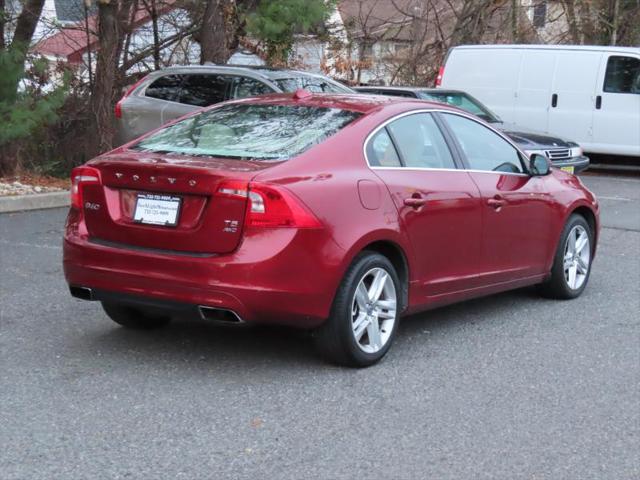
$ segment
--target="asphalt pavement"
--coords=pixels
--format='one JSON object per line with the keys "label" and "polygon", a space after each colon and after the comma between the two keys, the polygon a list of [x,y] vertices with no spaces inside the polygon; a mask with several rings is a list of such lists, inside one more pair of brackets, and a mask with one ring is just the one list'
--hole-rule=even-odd
{"label": "asphalt pavement", "polygon": [[309,337],[295,330],[265,328],[243,329],[215,327],[203,321],[185,320],[155,332],[127,331],[109,321],[97,303],[77,301],[68,295],[61,269],[61,235],[66,211],[60,209],[0,215],[0,479],[414,479],[521,479],[632,480],[640,477],[640,178],[584,175],[582,180],[600,196],[604,226],[590,282],[582,297],[572,301],[543,300],[530,288],[458,304],[405,319],[390,354],[379,365],[359,371],[327,365],[315,355]]}

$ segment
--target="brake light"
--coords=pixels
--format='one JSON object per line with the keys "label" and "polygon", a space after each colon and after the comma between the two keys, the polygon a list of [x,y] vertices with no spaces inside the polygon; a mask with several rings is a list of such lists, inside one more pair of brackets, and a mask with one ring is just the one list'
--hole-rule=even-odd
{"label": "brake light", "polygon": [[71,190],[71,207],[81,210],[83,203],[83,189],[86,184],[100,184],[100,173],[96,168],[85,166],[73,168],[71,176],[72,185]]}
{"label": "brake light", "polygon": [[441,66],[439,69],[438,76],[437,74],[435,85],[436,87],[440,87],[442,84],[443,77],[444,73],[444,66]]}
{"label": "brake light", "polygon": [[132,85],[125,93],[121,99],[116,103],[114,111],[115,117],[119,119],[122,117],[122,102],[146,79],[146,75]]}
{"label": "brake light", "polygon": [[225,181],[218,187],[217,196],[247,198],[247,206],[245,222],[246,227],[256,227],[271,228],[275,227],[294,228],[317,228],[322,226],[319,220],[304,204],[291,193],[282,187],[257,183],[250,183],[239,181]]}
{"label": "brake light", "polygon": [[249,226],[262,227],[321,228],[321,223],[307,207],[291,193],[285,189],[269,185],[253,183],[249,185],[249,200],[247,220]]}

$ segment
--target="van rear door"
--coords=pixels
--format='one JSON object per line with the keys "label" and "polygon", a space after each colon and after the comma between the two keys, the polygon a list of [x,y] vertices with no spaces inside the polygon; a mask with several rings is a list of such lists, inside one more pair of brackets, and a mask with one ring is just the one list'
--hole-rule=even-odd
{"label": "van rear door", "polygon": [[640,156],[640,48],[638,55],[622,53],[607,53],[603,56],[598,83],[598,88],[594,101],[595,110],[594,114],[592,143],[587,150],[598,153]]}
{"label": "van rear door", "polygon": [[554,135],[565,137],[586,147],[592,142],[593,132],[593,116],[595,108],[594,101],[600,65],[603,53],[596,51],[586,51],[566,50],[557,52],[556,66],[553,78],[551,97],[546,100],[549,107],[549,118],[547,132]]}
{"label": "van rear door", "polygon": [[445,89],[454,89],[463,90],[470,93],[496,113],[506,122],[514,122],[514,114],[516,91],[522,55],[522,49],[501,48],[489,48],[457,47],[452,49],[447,59],[444,69],[441,87]]}

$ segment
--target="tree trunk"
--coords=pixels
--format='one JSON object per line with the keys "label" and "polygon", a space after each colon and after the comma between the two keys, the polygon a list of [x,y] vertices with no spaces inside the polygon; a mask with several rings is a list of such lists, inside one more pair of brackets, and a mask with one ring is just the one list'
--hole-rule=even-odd
{"label": "tree trunk", "polygon": [[512,42],[516,43],[520,43],[520,38],[518,22],[518,4],[517,0],[511,0],[511,10],[510,14],[512,38]]}
{"label": "tree trunk", "polygon": [[0,0],[0,50],[4,50],[5,46],[4,36],[5,34],[5,14],[6,16],[5,7],[5,0]]}
{"label": "tree trunk", "polygon": [[[23,8],[17,20],[16,27],[10,47],[13,53],[15,61],[23,72],[27,53],[33,38],[34,33],[44,5],[44,0],[27,0],[24,4]],[[13,100],[17,94],[18,84],[20,76],[16,76],[15,80],[9,89],[10,100]],[[6,12],[3,7],[2,16]]]}
{"label": "tree trunk", "polygon": [[580,44],[580,28],[579,28],[577,15],[575,9],[574,0],[566,0],[561,2],[565,14],[567,19],[568,28],[572,43],[576,44]]}
{"label": "tree trunk", "polygon": [[22,48],[26,51],[29,47],[44,5],[44,0],[27,0],[24,5],[22,10],[17,20],[17,23],[12,42],[12,48]]}
{"label": "tree trunk", "polygon": [[200,63],[211,62],[219,64],[225,64],[229,57],[229,52],[227,46],[226,24],[225,19],[226,14],[225,9],[229,7],[229,0],[208,0],[203,17],[202,25],[200,35],[200,40],[201,54]]}
{"label": "tree trunk", "polygon": [[95,79],[95,88],[92,94],[92,103],[95,119],[97,150],[103,152],[111,149],[113,144],[114,124],[113,108],[114,102],[114,91],[117,66],[119,34],[118,15],[118,6],[116,0],[103,0],[98,3],[98,26],[99,46]]}
{"label": "tree trunk", "polygon": [[611,30],[610,45],[617,46],[618,38],[619,16],[619,10],[620,4],[619,0],[614,0],[613,11],[612,25]]}
{"label": "tree trunk", "polygon": [[160,50],[159,46],[160,40],[159,41],[158,19],[158,15],[155,0],[150,0],[151,11],[152,25],[154,41],[153,51],[154,63],[154,69],[159,71],[160,67]]}

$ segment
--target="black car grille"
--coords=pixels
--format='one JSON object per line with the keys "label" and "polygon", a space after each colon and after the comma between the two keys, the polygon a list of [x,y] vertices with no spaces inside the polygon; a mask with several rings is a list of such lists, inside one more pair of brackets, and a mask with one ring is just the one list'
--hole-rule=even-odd
{"label": "black car grille", "polygon": [[552,149],[550,150],[546,150],[545,152],[549,159],[553,161],[554,160],[562,160],[571,158],[571,149]]}

